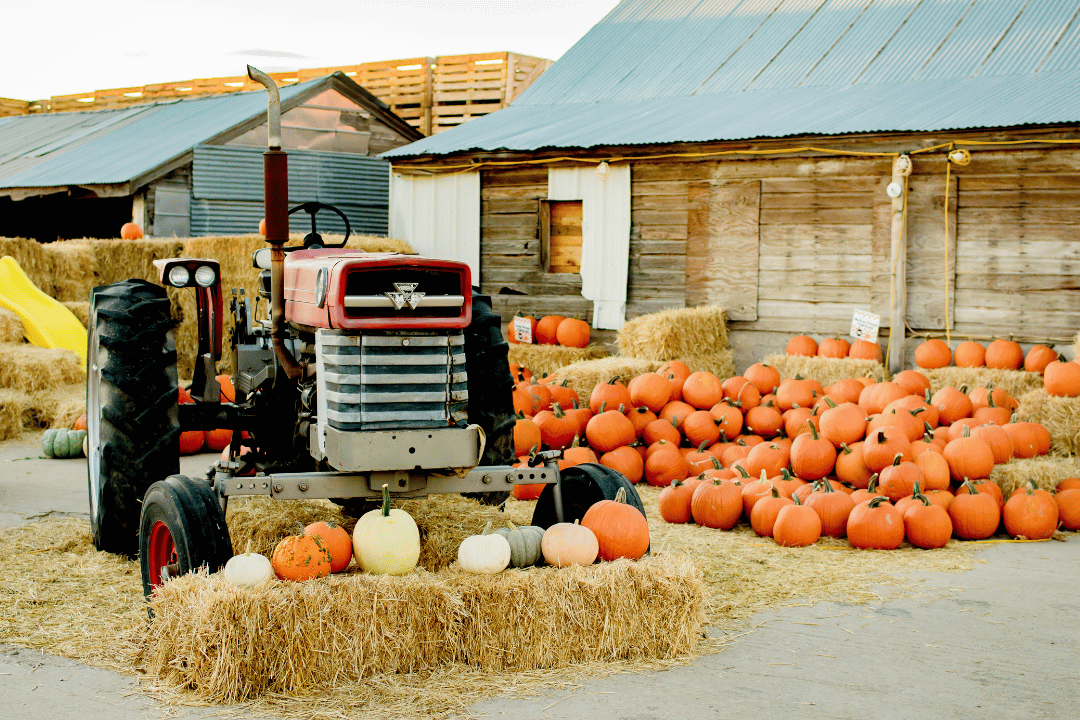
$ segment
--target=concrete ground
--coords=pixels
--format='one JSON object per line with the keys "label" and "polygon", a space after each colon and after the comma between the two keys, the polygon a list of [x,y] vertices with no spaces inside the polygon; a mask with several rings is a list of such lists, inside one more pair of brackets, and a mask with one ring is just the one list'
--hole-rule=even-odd
{"label": "concrete ground", "polygon": [[[895,599],[868,605],[829,603],[788,608],[753,616],[747,631],[718,653],[668,671],[615,675],[586,682],[572,691],[552,691],[528,698],[498,698],[475,705],[471,710],[479,717],[591,720],[765,718],[891,719],[1080,718],[1080,538],[1072,534],[1067,542],[984,545],[977,553],[982,562],[966,574],[926,574],[915,577],[925,587],[920,599]],[[166,708],[137,691],[134,679],[42,653],[0,644],[0,718],[53,720],[77,715],[85,720],[123,718],[207,718],[222,708]],[[55,516],[88,517],[85,462],[41,459],[36,436],[28,438],[0,443],[0,528]],[[213,459],[211,455],[183,458],[182,473],[199,474]]]}

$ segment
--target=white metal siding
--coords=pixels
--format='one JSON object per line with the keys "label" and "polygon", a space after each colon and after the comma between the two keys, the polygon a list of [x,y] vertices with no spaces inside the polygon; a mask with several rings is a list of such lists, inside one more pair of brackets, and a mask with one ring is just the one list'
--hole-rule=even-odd
{"label": "white metal siding", "polygon": [[631,195],[630,190],[630,165],[609,165],[607,175],[599,174],[594,166],[582,168],[549,168],[548,200],[582,200],[582,259],[581,264],[582,296],[594,302],[593,326],[602,329],[620,329],[625,320],[627,280],[628,273]]}
{"label": "white metal siding", "polygon": [[457,261],[467,263],[471,269],[473,285],[479,283],[480,259],[480,177],[478,171],[440,177],[409,176],[391,172],[389,233],[390,237],[406,240],[421,256]]}

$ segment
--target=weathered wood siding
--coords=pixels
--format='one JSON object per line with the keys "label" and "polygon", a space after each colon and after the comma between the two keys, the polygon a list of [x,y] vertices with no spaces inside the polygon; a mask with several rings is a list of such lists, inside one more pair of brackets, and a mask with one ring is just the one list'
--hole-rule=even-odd
{"label": "weathered wood siding", "polygon": [[[884,190],[891,179],[891,157],[832,156],[812,157],[636,161],[631,170],[631,221],[627,319],[667,307],[718,301],[732,308],[733,330],[751,333],[847,335],[853,309],[870,309],[886,318],[895,299],[891,291],[891,200]],[[972,164],[950,168],[947,210],[945,152],[913,156],[915,171],[909,179],[906,322],[915,331],[944,332],[947,320],[953,335],[986,338],[1011,334],[1026,342],[1069,339],[1080,327],[1080,149],[1064,146],[1047,149],[972,149]],[[575,276],[542,273],[540,261],[538,206],[548,187],[545,167],[484,171],[482,182],[482,284],[489,293],[507,285],[531,295],[504,301],[506,308],[590,316]]]}

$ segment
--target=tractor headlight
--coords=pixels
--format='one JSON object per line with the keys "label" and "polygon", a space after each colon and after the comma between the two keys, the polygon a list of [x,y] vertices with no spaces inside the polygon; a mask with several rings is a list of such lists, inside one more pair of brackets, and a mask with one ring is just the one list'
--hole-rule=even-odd
{"label": "tractor headlight", "polygon": [[189,283],[191,276],[189,271],[185,266],[177,265],[171,268],[168,273],[168,280],[170,284],[176,287],[184,287]]}
{"label": "tractor headlight", "polygon": [[216,273],[213,267],[204,265],[197,268],[194,273],[195,281],[200,287],[211,287],[216,283],[217,279]]}

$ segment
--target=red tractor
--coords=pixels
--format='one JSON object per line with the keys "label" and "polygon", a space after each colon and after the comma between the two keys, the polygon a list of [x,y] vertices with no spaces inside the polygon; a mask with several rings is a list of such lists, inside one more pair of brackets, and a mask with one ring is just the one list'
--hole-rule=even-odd
{"label": "red tractor", "polygon": [[[558,471],[555,453],[546,453],[544,466],[514,469],[512,387],[500,319],[475,287],[466,264],[391,253],[368,253],[325,243],[316,229],[316,212],[327,207],[349,221],[337,209],[311,202],[287,211],[286,154],[281,150],[278,91],[270,77],[249,66],[249,75],[269,90],[269,150],[264,154],[266,238],[269,246],[254,253],[253,264],[260,272],[260,296],[269,303],[269,320],[256,321],[249,298],[232,291],[235,401],[223,403],[215,369],[222,350],[223,302],[217,261],[185,258],[156,261],[163,284],[196,292],[200,345],[189,391],[195,403],[179,405],[173,323],[165,287],[137,279],[94,289],[90,310],[87,397],[90,513],[93,539],[98,549],[140,557],[144,590],[148,596],[165,580],[204,566],[218,570],[233,554],[224,512],[230,496],[265,495],[280,499],[330,498],[349,509],[378,498],[385,483],[396,498],[453,492],[473,494],[484,502],[501,503],[515,483],[547,483],[532,520],[541,526],[581,517],[595,501],[612,498],[624,486],[630,502],[642,509],[637,493],[623,475],[598,464]],[[215,462],[200,479],[179,475],[179,434],[185,430],[232,429],[228,460]],[[301,210],[310,213],[312,230],[301,246],[288,247],[288,214]]]}

